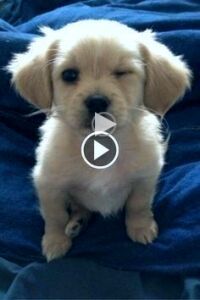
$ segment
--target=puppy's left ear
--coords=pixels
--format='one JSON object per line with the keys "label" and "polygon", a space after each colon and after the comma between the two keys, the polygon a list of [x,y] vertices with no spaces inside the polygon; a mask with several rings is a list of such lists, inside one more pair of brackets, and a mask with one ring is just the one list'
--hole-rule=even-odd
{"label": "puppy's left ear", "polygon": [[14,83],[16,89],[20,94],[24,98],[39,108],[50,108],[52,103],[52,91],[51,72],[53,62],[52,62],[55,57],[56,48],[57,45],[53,35],[50,31],[50,29],[43,29],[43,32],[47,33],[48,30],[48,35],[35,39],[30,45],[28,50],[24,53],[16,54],[6,69],[12,74],[12,83]]}
{"label": "puppy's left ear", "polygon": [[175,56],[167,47],[160,43],[156,41],[153,33],[147,31],[139,34],[143,35],[142,36],[140,46],[140,48],[144,63],[146,71],[146,78],[144,96],[144,104],[147,108],[151,109],[161,115],[164,115],[169,109],[179,98],[183,96],[186,89],[190,87],[191,72],[180,56]]}

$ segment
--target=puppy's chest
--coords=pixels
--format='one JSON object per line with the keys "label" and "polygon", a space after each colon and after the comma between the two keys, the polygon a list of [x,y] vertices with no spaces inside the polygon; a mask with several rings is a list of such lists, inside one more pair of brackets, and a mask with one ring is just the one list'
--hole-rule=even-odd
{"label": "puppy's chest", "polygon": [[106,215],[117,212],[121,207],[123,207],[132,188],[132,168],[130,168],[130,161],[124,157],[124,161],[120,161],[120,159],[110,167],[106,169],[93,169],[87,165],[83,165],[81,171],[79,165],[79,168],[74,168],[73,173],[73,178],[68,188],[69,192],[74,199],[90,210],[99,212],[104,215]]}
{"label": "puppy's chest", "polygon": [[128,178],[124,178],[115,173],[117,168],[113,168],[113,170],[104,170],[102,173],[100,169],[90,175],[85,173],[84,178],[78,178],[81,179],[69,186],[69,192],[74,199],[79,203],[88,208],[89,210],[99,212],[104,215],[106,215],[117,212],[124,205],[130,191],[131,185]]}

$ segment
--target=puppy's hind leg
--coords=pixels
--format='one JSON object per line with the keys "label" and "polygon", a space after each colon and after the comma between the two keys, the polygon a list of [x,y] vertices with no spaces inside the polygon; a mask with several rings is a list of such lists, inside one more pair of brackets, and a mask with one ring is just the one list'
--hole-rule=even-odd
{"label": "puppy's hind leg", "polygon": [[80,232],[86,227],[91,216],[91,212],[79,205],[71,202],[70,207],[69,220],[65,228],[65,233],[67,237],[72,238],[73,238],[79,235]]}

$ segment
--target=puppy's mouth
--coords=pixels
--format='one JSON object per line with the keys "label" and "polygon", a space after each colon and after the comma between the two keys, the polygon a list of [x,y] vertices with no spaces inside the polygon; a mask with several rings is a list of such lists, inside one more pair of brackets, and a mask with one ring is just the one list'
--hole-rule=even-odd
{"label": "puppy's mouth", "polygon": [[117,119],[114,115],[107,111],[103,111],[87,115],[83,121],[82,124],[82,129],[83,129],[90,132],[99,131],[106,131],[109,133],[111,133],[115,131],[117,127],[117,123],[118,123]]}
{"label": "puppy's mouth", "polygon": [[87,114],[87,115],[84,120],[83,122],[83,126],[85,129],[94,130],[95,124],[95,115],[98,114],[102,114],[105,112],[93,112],[95,113],[91,113]]}

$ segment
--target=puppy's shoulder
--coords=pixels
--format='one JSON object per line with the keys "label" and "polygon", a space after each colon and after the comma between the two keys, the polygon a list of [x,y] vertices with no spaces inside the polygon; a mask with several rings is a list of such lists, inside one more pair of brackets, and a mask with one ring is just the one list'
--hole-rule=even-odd
{"label": "puppy's shoulder", "polygon": [[36,155],[38,159],[40,159],[45,156],[47,157],[51,156],[52,158],[56,153],[58,154],[60,150],[64,151],[64,150],[67,146],[68,142],[67,141],[67,132],[66,127],[63,123],[62,121],[55,117],[50,117],[43,123],[39,130],[40,132],[40,139],[39,144],[36,150]]}
{"label": "puppy's shoulder", "polygon": [[154,166],[158,165],[160,167],[159,168],[163,166],[164,158],[165,151],[166,147],[163,136],[161,128],[161,123],[158,117],[156,116],[152,113],[148,112],[144,112],[141,116],[138,121],[135,125],[134,127],[135,137],[138,137],[134,139],[133,144],[137,141],[138,145],[138,148],[137,148],[139,155],[141,165],[143,164],[147,166],[153,164]]}
{"label": "puppy's shoulder", "polygon": [[163,142],[163,138],[161,130],[161,123],[158,117],[152,113],[148,112],[144,112],[139,119],[137,124],[136,128],[141,140],[143,140],[143,142],[159,144]]}
{"label": "puppy's shoulder", "polygon": [[56,135],[62,135],[64,131],[64,125],[62,121],[58,118],[55,116],[51,116],[46,119],[39,129],[40,131],[41,137],[49,137]]}

